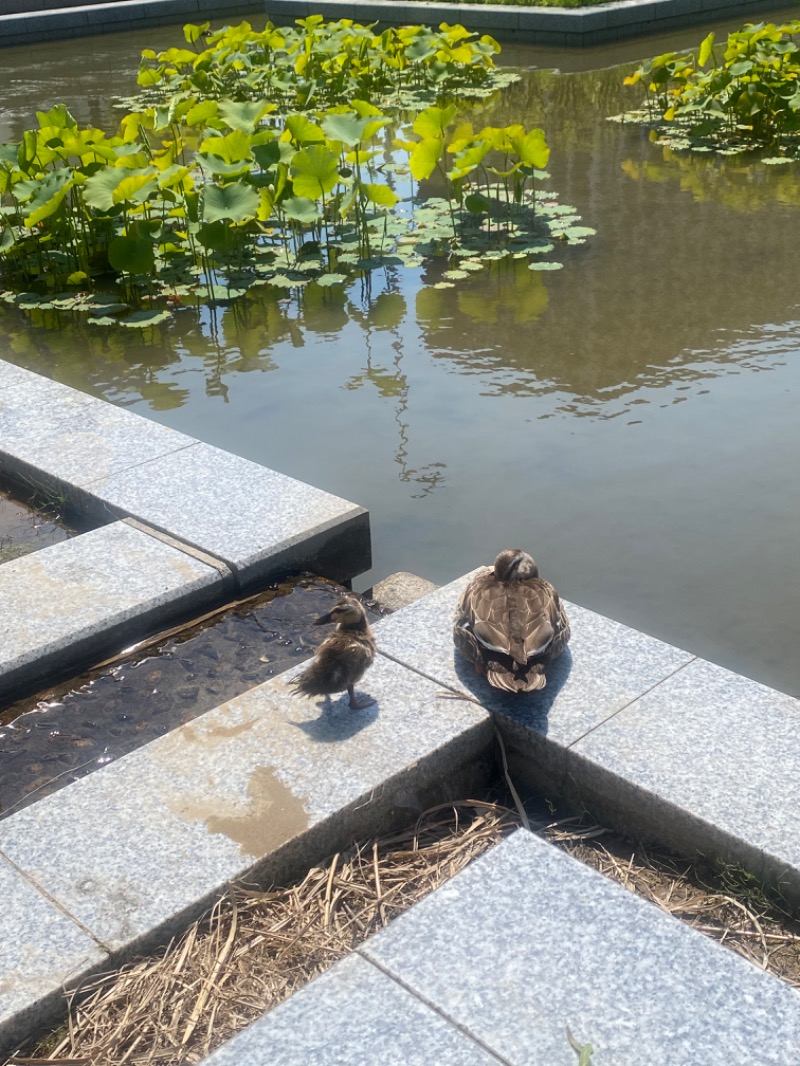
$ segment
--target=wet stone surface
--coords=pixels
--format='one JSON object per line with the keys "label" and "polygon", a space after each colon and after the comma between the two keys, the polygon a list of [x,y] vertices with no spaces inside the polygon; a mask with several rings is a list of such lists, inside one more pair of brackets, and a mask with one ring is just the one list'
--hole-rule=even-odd
{"label": "wet stone surface", "polygon": [[56,511],[44,506],[36,506],[34,502],[26,498],[25,493],[0,486],[0,564],[33,552],[68,538],[74,534],[61,521]]}
{"label": "wet stone surface", "polygon": [[[26,806],[278,674],[313,654],[314,647],[331,631],[329,627],[314,627],[313,620],[326,613],[345,590],[333,583],[307,574],[276,583],[263,592],[172,634],[36,696],[0,710],[0,818]],[[380,616],[377,608],[368,611],[374,621]]]}

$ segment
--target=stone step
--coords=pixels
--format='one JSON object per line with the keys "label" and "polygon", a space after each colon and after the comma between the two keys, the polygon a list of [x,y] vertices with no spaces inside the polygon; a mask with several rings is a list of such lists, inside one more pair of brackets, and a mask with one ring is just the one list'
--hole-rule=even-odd
{"label": "stone step", "polygon": [[648,34],[659,34],[722,19],[734,20],[737,25],[757,12],[775,13],[775,0],[632,0],[576,8],[536,7],[521,5],[442,3],[387,3],[383,0],[196,0],[123,0],[81,4],[73,0],[68,8],[59,0],[50,7],[45,0],[11,0],[15,7],[24,4],[28,9],[20,13],[0,13],[0,47],[63,37],[175,24],[212,19],[215,26],[236,21],[250,12],[267,16],[278,26],[312,14],[321,14],[329,20],[349,18],[362,23],[413,24],[424,20],[427,24],[458,23],[477,33],[489,33],[500,40],[551,46],[585,47]]}
{"label": "stone step", "polygon": [[369,516],[363,507],[49,379],[7,363],[0,363],[0,474],[41,487],[97,521],[106,522],[113,517],[131,517],[149,527],[221,561],[233,574],[237,588],[248,587],[283,569],[309,569],[337,580],[348,580],[370,567]]}
{"label": "stone step", "polygon": [[800,1061],[800,993],[525,830],[518,830],[319,978],[207,1057],[204,1066],[365,1066],[376,1062],[386,1066],[490,1066],[576,1066],[578,1054],[569,1042],[568,1031],[579,1045],[592,1045],[591,1066],[783,1066]]}
{"label": "stone step", "polygon": [[233,576],[208,560],[194,557],[120,520],[3,564],[0,569],[0,690],[4,706],[19,692],[36,690],[62,676],[73,676],[85,663],[96,662],[155,629],[165,628],[181,615],[197,614],[233,589]]}
{"label": "stone step", "polygon": [[[0,913],[0,1052],[57,1016],[58,992],[102,969],[114,969],[136,952],[148,951],[181,931],[220,897],[232,880],[264,885],[284,883],[352,842],[408,824],[426,807],[484,789],[492,773],[492,722],[481,708],[437,697],[445,691],[415,673],[382,657],[368,673],[364,686],[377,703],[354,713],[344,697],[326,707],[289,692],[286,674],[252,690],[0,822],[0,873],[12,882]],[[46,921],[18,895],[23,887],[48,914]]]}
{"label": "stone step", "polygon": [[548,670],[549,682],[543,691],[519,697],[490,688],[454,650],[451,629],[456,604],[471,575],[466,575],[376,625],[379,648],[395,660],[452,689],[472,695],[493,714],[509,749],[512,777],[545,794],[569,800],[630,835],[641,835],[688,855],[698,852],[725,862],[738,863],[800,906],[800,843],[796,829],[800,767],[800,701],[575,605],[567,604],[573,634],[566,653]]}

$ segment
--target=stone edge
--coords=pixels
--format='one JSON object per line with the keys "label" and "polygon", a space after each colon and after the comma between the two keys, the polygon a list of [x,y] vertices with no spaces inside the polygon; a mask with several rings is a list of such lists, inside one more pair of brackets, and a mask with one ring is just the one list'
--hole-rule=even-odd
{"label": "stone edge", "polygon": [[[368,512],[358,505],[342,499],[339,513],[321,520],[313,520],[304,530],[276,543],[265,542],[263,550],[238,563],[206,552],[201,544],[187,543],[168,528],[152,528],[121,507],[109,507],[84,486],[67,481],[15,454],[12,442],[3,442],[0,448],[0,472],[7,480],[34,484],[63,498],[96,528],[120,519],[141,533],[180,551],[217,572],[213,587],[217,603],[236,589],[253,588],[272,575],[292,569],[311,569],[335,580],[347,581],[370,566],[370,529]],[[172,599],[154,612],[150,609],[127,620],[121,637],[127,642],[141,639],[163,625],[174,623],[195,605],[207,606],[205,599],[198,605],[198,596],[187,581],[186,595],[176,589]],[[21,379],[36,379],[47,384],[48,395],[75,392],[71,388],[1,360],[0,373],[5,368],[7,381],[0,386],[6,394],[14,386],[17,371]],[[164,454],[147,462],[154,463],[169,459],[174,450],[173,431],[127,410],[124,418],[147,422],[149,432],[164,434]],[[65,644],[59,649],[58,666],[54,660],[52,673],[34,671],[29,681],[41,690],[63,675],[63,665],[71,645]],[[76,633],[74,649],[80,667],[88,664],[86,642]],[[91,565],[91,559],[82,557],[79,535],[71,541],[72,551],[82,558],[82,565]],[[57,544],[42,549],[33,555],[33,559],[58,551],[61,546]],[[25,694],[23,682],[15,683],[15,699]],[[113,411],[113,405],[95,397],[87,397],[87,403],[106,404]],[[203,446],[201,441],[186,437],[192,447]],[[103,646],[106,654],[114,650],[107,641]],[[258,465],[243,459],[248,468]]]}
{"label": "stone edge", "polygon": [[448,3],[420,4],[387,0],[228,0],[142,0],[135,4],[119,0],[94,4],[0,15],[0,47],[179,23],[186,19],[213,17],[217,21],[260,12],[274,21],[290,20],[318,12],[331,19],[350,18],[360,21],[378,21],[386,25],[423,21],[430,23],[458,22],[473,30],[489,32],[501,40],[534,44],[582,48],[632,37],[674,30],[713,20],[769,12],[781,8],[772,0],[630,0],[603,4],[589,8],[529,8],[508,6]]}

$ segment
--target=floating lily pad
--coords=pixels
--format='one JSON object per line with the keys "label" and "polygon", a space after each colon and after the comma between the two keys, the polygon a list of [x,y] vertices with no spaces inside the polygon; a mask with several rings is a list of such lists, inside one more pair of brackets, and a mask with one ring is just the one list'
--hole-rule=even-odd
{"label": "floating lily pad", "polygon": [[144,310],[135,312],[126,318],[120,319],[118,324],[127,328],[134,328],[139,329],[153,326],[170,319],[171,315],[170,311],[166,310]]}
{"label": "floating lily pad", "polygon": [[105,316],[109,316],[130,310],[130,304],[121,302],[116,302],[109,300],[108,302],[100,301],[95,298],[86,306],[86,310],[95,314],[101,312]]}
{"label": "floating lily pad", "polygon": [[270,278],[266,279],[269,284],[278,288],[287,289],[308,284],[312,279],[304,275],[297,273],[288,274],[284,273],[277,273]]}

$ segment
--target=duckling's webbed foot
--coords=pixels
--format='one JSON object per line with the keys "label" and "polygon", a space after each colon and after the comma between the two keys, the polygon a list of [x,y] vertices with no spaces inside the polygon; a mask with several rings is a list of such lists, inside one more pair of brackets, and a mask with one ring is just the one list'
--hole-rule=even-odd
{"label": "duckling's webbed foot", "polygon": [[351,709],[356,710],[365,708],[372,705],[377,701],[368,695],[356,696],[353,686],[348,686],[347,690],[349,695],[349,705]]}

